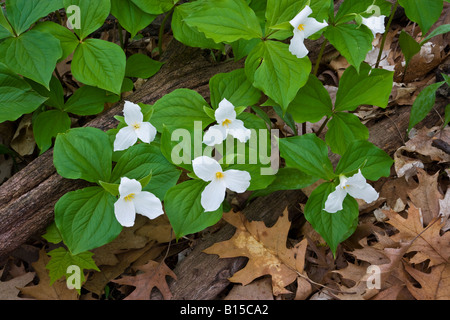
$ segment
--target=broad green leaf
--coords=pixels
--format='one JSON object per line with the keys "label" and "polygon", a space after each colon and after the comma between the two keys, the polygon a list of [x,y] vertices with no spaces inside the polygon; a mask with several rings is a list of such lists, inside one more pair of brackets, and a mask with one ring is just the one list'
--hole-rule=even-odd
{"label": "broad green leaf", "polygon": [[67,58],[70,54],[74,52],[79,43],[79,41],[74,33],[73,33],[68,29],[56,23],[49,21],[39,22],[33,29],[41,32],[48,33],[52,35],[60,41],[60,45],[62,50],[62,55],[58,62],[59,62]]}
{"label": "broad green leaf", "polygon": [[65,244],[73,255],[99,247],[110,242],[118,236],[122,229],[122,227],[116,219],[114,211],[114,205],[116,198],[102,188],[97,186],[70,192],[61,197],[55,206],[55,222],[61,234]]}
{"label": "broad green leaf", "polygon": [[41,104],[45,102],[47,98],[42,96],[35,92],[27,82],[13,72],[4,64],[0,63],[0,123],[7,121],[14,121],[24,114],[30,113],[37,109]]}
{"label": "broad green leaf", "polygon": [[310,176],[299,170],[295,168],[281,168],[276,175],[274,181],[268,186],[264,189],[260,190],[257,190],[252,193],[251,198],[265,196],[277,191],[284,190],[299,190],[307,187],[317,181],[317,178]]}
{"label": "broad green leaf", "polygon": [[361,105],[374,105],[382,108],[386,108],[393,85],[393,72],[381,69],[373,69],[367,64],[363,62],[358,75],[358,71],[352,67],[347,68],[341,78],[338,91],[336,96],[335,109],[337,111],[342,111],[347,110],[352,111]]}
{"label": "broad green leaf", "polygon": [[34,119],[33,124],[33,132],[36,143],[40,150],[40,154],[44,153],[47,150],[52,146],[52,138],[56,137],[58,133],[66,132],[71,126],[71,121],[67,113],[59,110],[50,110],[41,113]]}
{"label": "broad green leaf", "polygon": [[444,122],[443,127],[447,126],[450,122],[450,104],[448,104],[445,109],[445,118]]}
{"label": "broad green leaf", "polygon": [[324,33],[325,38],[329,40],[332,45],[346,58],[349,63],[356,68],[358,72],[361,64],[365,59],[367,54],[372,48],[373,35],[370,29],[364,25],[359,27],[354,24],[343,24],[335,26],[333,25],[328,26]]}
{"label": "broad green leaf", "polygon": [[432,26],[439,18],[443,10],[443,0],[399,0],[399,4],[405,9],[406,16],[412,21],[417,23],[421,29],[424,35],[426,34]]}
{"label": "broad green leaf", "polygon": [[99,185],[106,191],[115,197],[117,197],[119,194],[119,188],[120,184],[118,183],[111,183],[100,181],[99,180]]}
{"label": "broad green leaf", "polygon": [[266,33],[272,27],[291,20],[304,8],[308,1],[304,0],[267,0],[266,21]]}
{"label": "broad green leaf", "polygon": [[157,16],[156,14],[151,14],[147,13],[142,10],[131,0],[111,0],[111,12],[118,20],[121,26],[131,34],[131,38],[135,37],[138,32],[150,25]]}
{"label": "broad green leaf", "polygon": [[49,242],[55,244],[57,244],[63,241],[63,240],[59,231],[57,227],[55,222],[53,221],[46,229],[45,235],[44,233],[42,236],[43,238]]}
{"label": "broad green leaf", "polygon": [[362,141],[355,141],[349,145],[346,151],[341,158],[336,168],[336,174],[338,175],[342,174],[349,176],[360,169],[362,174],[366,179],[374,181],[378,180],[381,177],[389,177],[390,173],[390,169],[393,163],[393,161],[389,155],[381,149],[377,147],[370,142],[360,140]]}
{"label": "broad green leaf", "polygon": [[125,76],[128,77],[133,77],[145,79],[149,78],[158,72],[163,64],[162,62],[156,61],[152,59],[146,55],[137,53],[131,56],[127,59],[126,65]]}
{"label": "broad green leaf", "polygon": [[62,8],[63,6],[62,0],[8,0],[6,3],[6,8],[8,16],[8,19],[16,33],[19,35],[26,31],[30,26],[41,18],[46,16],[50,13],[57,10]]}
{"label": "broad green leaf", "polygon": [[234,42],[230,44],[232,48],[235,62],[236,61],[238,61],[247,56],[253,49],[256,45],[262,42],[262,40],[258,38],[254,38],[256,39],[247,40],[241,39]]}
{"label": "broad green leaf", "polygon": [[138,7],[145,12],[150,13],[148,14],[158,15],[165,12],[169,11],[179,0],[132,0],[136,5]]}
{"label": "broad green leaf", "polygon": [[210,79],[209,85],[211,93],[211,104],[213,108],[217,108],[219,104],[224,98],[231,102],[236,107],[242,106],[246,107],[257,103],[261,96],[261,92],[253,87],[252,83],[248,81],[244,69],[239,69],[226,73],[221,73],[214,76]]}
{"label": "broad green leaf", "polygon": [[202,121],[201,126],[203,130],[208,125],[214,121],[204,112],[203,107],[208,105],[201,95],[192,90],[181,88],[183,89],[177,89],[170,93],[165,95],[154,104],[154,112],[152,118],[152,124],[156,127],[159,132],[162,132],[164,124],[170,132],[176,129],[183,129],[194,130],[194,121]]}
{"label": "broad green leaf", "polygon": [[143,190],[151,192],[157,196],[161,200],[163,200],[167,190],[174,186],[177,182],[180,176],[181,172],[165,158],[161,152],[159,147],[153,143],[151,144],[147,144],[141,143],[127,149],[119,159],[112,173],[110,182],[119,183],[122,177],[139,180],[144,178],[150,174],[152,174],[150,182],[148,185],[144,186]]}
{"label": "broad green leaf", "polygon": [[53,159],[56,170],[62,176],[69,179],[83,179],[87,181],[96,183],[99,181],[109,181],[112,165],[111,161],[113,151],[107,134],[99,129],[90,127],[83,127],[79,128],[75,128],[57,136],[54,149],[54,157]]}
{"label": "broad green leaf", "polygon": [[420,44],[416,42],[416,40],[403,30],[400,34],[399,39],[399,44],[404,55],[406,64],[408,64],[412,57],[419,53],[421,46]]}
{"label": "broad green leaf", "polygon": [[311,1],[310,6],[313,12],[310,16],[321,22],[325,20],[328,20],[328,13],[331,7],[335,7],[331,5],[333,3],[328,0],[314,0],[316,1]]}
{"label": "broad green leaf", "polygon": [[48,254],[51,258],[45,267],[49,270],[50,282],[51,286],[56,280],[60,279],[69,275],[67,271],[69,267],[74,265],[79,267],[81,271],[80,278],[80,284],[84,283],[86,279],[84,275],[84,270],[93,270],[100,271],[91,257],[95,254],[92,252],[86,251],[75,255],[71,253],[63,247],[59,247],[48,252]]}
{"label": "broad green leaf", "polygon": [[307,135],[284,138],[279,140],[280,154],[282,158],[284,158],[288,167],[296,168],[311,176],[328,180],[334,178],[333,167],[328,157],[328,149],[326,143],[314,134],[305,134]]}
{"label": "broad green leaf", "polygon": [[47,106],[59,109],[63,109],[64,105],[64,91],[61,82],[54,76],[52,76],[49,86],[50,90],[47,89],[43,86],[31,80],[26,80],[34,90],[44,97],[49,98],[44,102]]}
{"label": "broad green leaf", "polygon": [[201,3],[197,1],[197,2],[184,3],[184,4],[175,7],[172,18],[171,25],[174,37],[179,41],[188,46],[195,47],[216,49],[219,50],[223,50],[224,46],[215,42],[211,38],[206,38],[205,34],[199,31],[194,27],[189,26],[184,20],[191,14],[200,8],[201,8]]}
{"label": "broad green leaf", "polygon": [[350,113],[338,112],[334,114],[331,120],[328,124],[328,130],[326,134],[326,141],[330,148],[333,153],[336,153],[341,155],[344,154],[348,147],[353,141],[358,140],[367,140],[369,137],[369,131],[367,127],[361,123],[358,117]]}
{"label": "broad green leaf", "polygon": [[104,110],[104,106],[106,102],[114,102],[116,98],[105,90],[90,86],[83,86],[75,91],[70,97],[67,101],[64,107],[64,111],[71,113],[84,116],[89,115],[94,115],[98,114]]}
{"label": "broad green leaf", "polygon": [[[76,18],[80,18],[79,24],[80,29],[74,29],[80,38],[82,40],[101,27],[110,13],[111,5],[110,0],[64,0],[64,7],[67,9],[72,6],[77,6],[79,10],[80,17],[73,17]],[[72,15],[69,15],[69,22],[71,22]],[[75,15],[79,12],[75,11],[73,15]],[[73,25],[74,28],[77,25]]]}
{"label": "broad green leaf", "polygon": [[209,38],[213,39],[216,43],[227,42],[233,42],[242,39],[262,38],[262,31],[257,17],[254,11],[248,6],[244,0],[217,0],[213,1],[202,1],[199,3],[200,7],[183,20],[190,26],[196,28],[202,32]]}
{"label": "broad green leaf", "polygon": [[6,18],[5,19],[4,10],[2,9],[0,9],[0,40],[5,38],[7,37],[14,36],[14,32],[10,24]]}
{"label": "broad green leaf", "polygon": [[326,201],[330,193],[334,191],[335,187],[333,183],[323,183],[312,192],[305,206],[304,212],[305,217],[312,226],[322,237],[327,243],[335,256],[338,245],[354,233],[358,224],[359,209],[357,201],[349,195],[344,199],[342,210],[335,213],[330,213],[323,210]]}
{"label": "broad green leaf", "polygon": [[263,91],[269,97],[277,103],[285,112],[288,106],[295,97],[300,88],[307,82],[311,68],[311,63],[307,56],[300,60],[289,52],[289,45],[280,42],[270,41],[266,41],[258,44],[252,51],[247,58],[245,64],[245,71],[248,79],[257,88]]}
{"label": "broad green leaf", "polygon": [[438,26],[435,30],[433,30],[425,39],[424,38],[420,44],[422,45],[429,41],[432,38],[438,35],[443,34],[450,32],[450,24],[446,24]]}
{"label": "broad green leaf", "polygon": [[367,17],[374,15],[381,15],[390,16],[392,4],[390,2],[383,0],[346,0],[340,5],[336,18],[337,23],[342,23],[350,21],[354,19],[356,15],[363,15]]}
{"label": "broad green leaf", "polygon": [[181,238],[183,236],[201,231],[208,227],[212,226],[220,220],[222,216],[222,206],[214,212],[205,212],[201,204],[201,194],[208,183],[201,180],[189,180],[176,185],[167,191],[164,203],[165,211],[168,217],[177,239]]}
{"label": "broad green leaf", "polygon": [[107,90],[116,94],[120,94],[122,84],[125,73],[126,63],[126,56],[122,49],[114,43],[99,39],[87,39],[80,44],[75,51],[72,62],[71,68],[73,76],[79,81],[85,84]]}
{"label": "broad green leaf", "polygon": [[31,30],[17,37],[8,38],[0,43],[0,62],[7,64],[13,71],[37,82],[43,85],[48,89],[50,80],[54,69],[58,60],[62,55],[62,51],[59,40],[50,34],[34,30]]}
{"label": "broad green leaf", "polygon": [[422,90],[415,100],[412,106],[411,111],[409,124],[408,131],[410,130],[427,116],[427,114],[431,111],[435,104],[436,96],[436,91],[446,82],[444,81],[438,82],[431,85]]}
{"label": "broad green leaf", "polygon": [[291,114],[297,123],[311,122],[314,123],[320,121],[325,116],[331,116],[333,105],[329,93],[317,77],[311,74],[306,85],[301,88],[294,99],[290,104],[287,110],[287,112]]}

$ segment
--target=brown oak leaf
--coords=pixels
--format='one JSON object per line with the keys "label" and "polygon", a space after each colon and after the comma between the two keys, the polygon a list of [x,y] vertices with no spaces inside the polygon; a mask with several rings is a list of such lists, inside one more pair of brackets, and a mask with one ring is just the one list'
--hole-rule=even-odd
{"label": "brown oak leaf", "polygon": [[406,271],[419,283],[421,288],[416,287],[410,281],[406,282],[407,288],[414,297],[419,300],[450,300],[450,264],[442,264],[431,268],[431,273],[425,273],[418,270],[409,265],[405,265]]}

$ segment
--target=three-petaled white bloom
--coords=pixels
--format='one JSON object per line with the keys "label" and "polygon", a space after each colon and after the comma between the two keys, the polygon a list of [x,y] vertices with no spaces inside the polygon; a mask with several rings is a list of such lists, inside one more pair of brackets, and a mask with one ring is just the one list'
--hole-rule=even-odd
{"label": "three-petaled white bloom", "polygon": [[225,140],[228,134],[229,134],[243,143],[247,142],[251,134],[251,130],[244,127],[244,123],[240,120],[236,119],[236,114],[235,107],[228,100],[224,98],[219,104],[218,108],[215,111],[215,119],[218,124],[211,127],[206,131],[202,142],[209,146],[213,146],[220,143]]}
{"label": "three-petaled white bloom", "polygon": [[325,202],[325,206],[324,210],[331,213],[334,213],[343,209],[343,202],[348,193],[349,195],[355,198],[364,200],[365,202],[370,203],[378,199],[379,195],[373,187],[366,182],[366,180],[359,170],[356,174],[348,178],[342,175],[340,177],[340,184],[336,187],[335,191],[330,194]]}
{"label": "three-petaled white bloom", "polygon": [[299,58],[303,58],[308,54],[308,50],[304,44],[304,40],[315,33],[328,26],[328,25],[325,21],[321,23],[316,20],[317,19],[307,17],[314,11],[307,5],[303,10],[294,17],[290,22],[294,29],[294,35],[290,43],[289,50],[291,53]]}
{"label": "three-petaled white bloom", "polygon": [[151,219],[153,219],[163,214],[162,203],[156,196],[151,193],[146,191],[142,191],[142,187],[140,182],[134,179],[130,179],[126,177],[122,177],[119,187],[120,198],[114,203],[114,209],[116,218],[121,225],[125,227],[130,227],[134,225],[136,213],[143,215]]}
{"label": "three-petaled white bloom", "polygon": [[246,191],[250,185],[251,175],[245,171],[229,169],[229,170],[223,171],[219,163],[214,159],[206,156],[202,156],[194,159],[192,162],[194,173],[201,179],[210,183],[205,188],[201,195],[201,204],[207,213],[218,209],[225,198],[226,188],[238,193],[242,193]]}
{"label": "three-petaled white bloom", "polygon": [[114,143],[114,151],[119,151],[124,150],[132,146],[137,142],[138,138],[143,142],[148,143],[152,142],[155,139],[157,132],[156,128],[148,122],[143,122],[143,115],[140,106],[129,101],[125,101],[123,112],[124,114],[124,119],[127,126],[120,129],[116,136]]}
{"label": "three-petaled white bloom", "polygon": [[385,20],[386,16],[382,15],[378,16],[376,16],[375,15],[368,18],[362,18],[362,24],[366,25],[372,32],[375,38],[377,33],[384,34],[385,32]]}

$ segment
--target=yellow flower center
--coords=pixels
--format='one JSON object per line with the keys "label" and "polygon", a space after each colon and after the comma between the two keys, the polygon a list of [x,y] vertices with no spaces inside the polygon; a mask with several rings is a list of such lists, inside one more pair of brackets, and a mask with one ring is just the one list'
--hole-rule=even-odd
{"label": "yellow flower center", "polygon": [[140,127],[140,124],[136,123],[133,125],[133,127],[135,130],[140,129],[141,125]]}
{"label": "yellow flower center", "polygon": [[134,200],[135,195],[136,194],[132,193],[130,194],[125,197],[124,198],[125,201],[132,201],[133,198]]}
{"label": "yellow flower center", "polygon": [[303,24],[299,24],[298,29],[298,30],[303,31],[304,31],[304,29],[305,25]]}
{"label": "yellow flower center", "polygon": [[225,175],[221,172],[216,172],[216,178],[218,179],[222,179],[224,176]]}
{"label": "yellow flower center", "polygon": [[226,119],[226,120],[222,122],[222,126],[227,126],[228,127],[230,123],[231,125],[232,121],[228,119]]}

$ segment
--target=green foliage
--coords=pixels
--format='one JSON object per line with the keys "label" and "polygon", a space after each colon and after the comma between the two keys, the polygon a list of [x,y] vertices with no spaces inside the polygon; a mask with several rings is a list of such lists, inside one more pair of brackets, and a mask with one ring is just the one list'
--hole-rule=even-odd
{"label": "green foliage", "polygon": [[442,12],[443,8],[443,0],[417,0],[413,1],[409,0],[399,0],[399,4],[403,7],[408,18],[412,21],[417,23],[420,27],[423,33],[426,34],[434,23],[438,20]]}

